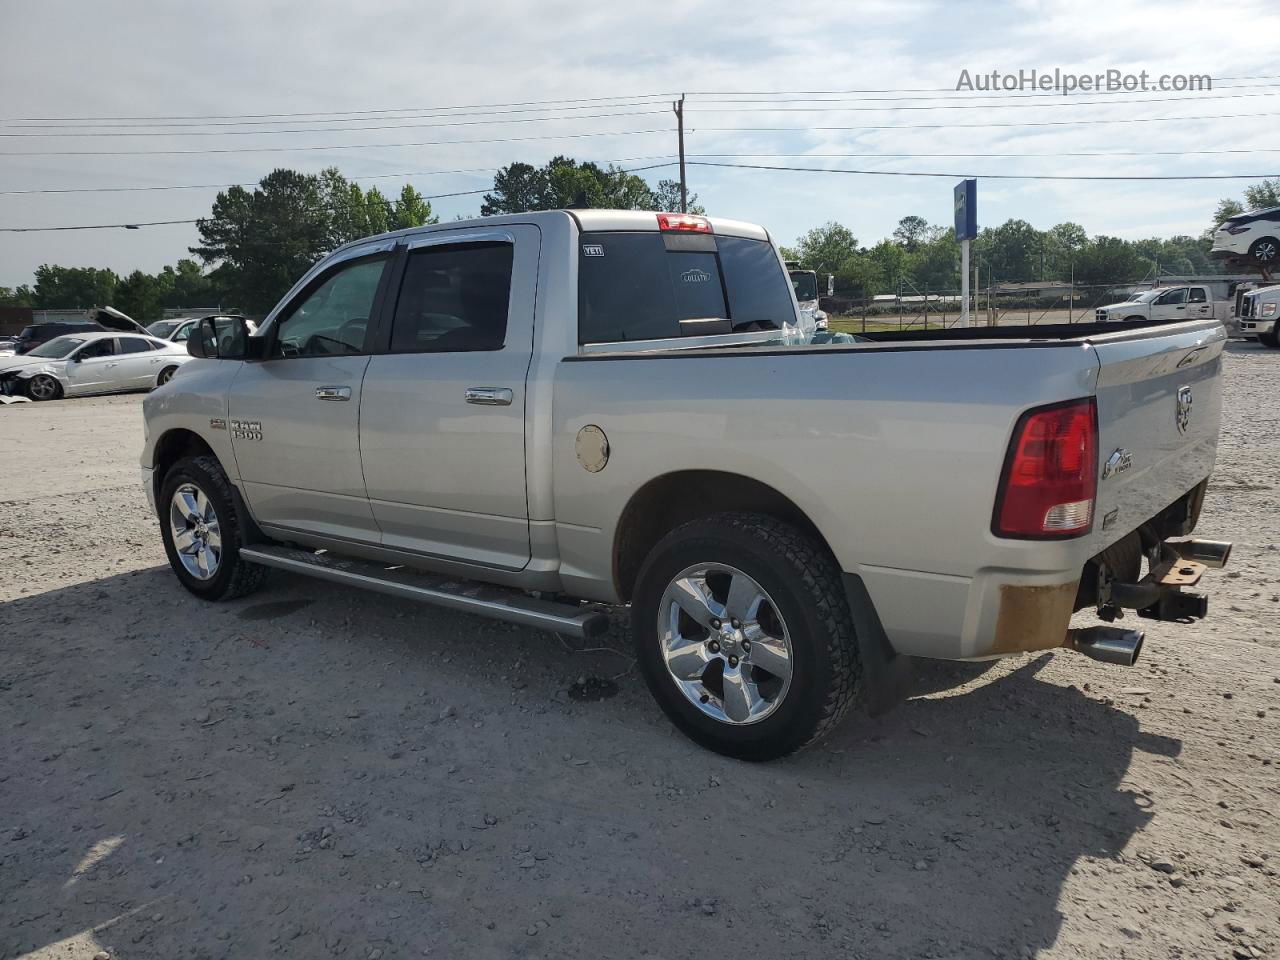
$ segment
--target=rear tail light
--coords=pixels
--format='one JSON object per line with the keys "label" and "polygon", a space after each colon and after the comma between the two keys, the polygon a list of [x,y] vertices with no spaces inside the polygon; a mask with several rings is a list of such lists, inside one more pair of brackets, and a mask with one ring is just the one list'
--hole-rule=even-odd
{"label": "rear tail light", "polygon": [[997,536],[1024,539],[1053,539],[1080,536],[1091,531],[1097,484],[1097,415],[1095,399],[1090,398],[1033,409],[1023,414],[1014,431],[996,501],[992,530]]}
{"label": "rear tail light", "polygon": [[713,233],[712,228],[708,219],[704,217],[685,214],[657,214],[657,221],[661,232],[684,232]]}

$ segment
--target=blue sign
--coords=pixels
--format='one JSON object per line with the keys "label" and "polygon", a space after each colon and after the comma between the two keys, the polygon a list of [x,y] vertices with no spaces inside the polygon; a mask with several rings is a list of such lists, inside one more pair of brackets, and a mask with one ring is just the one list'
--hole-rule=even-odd
{"label": "blue sign", "polygon": [[957,241],[977,238],[976,194],[977,179],[966,179],[957,184],[954,189],[954,228]]}

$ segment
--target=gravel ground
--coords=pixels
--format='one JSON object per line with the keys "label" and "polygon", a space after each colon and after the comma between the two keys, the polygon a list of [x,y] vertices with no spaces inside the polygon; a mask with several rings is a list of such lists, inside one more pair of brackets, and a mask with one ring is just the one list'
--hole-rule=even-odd
{"label": "gravel ground", "polygon": [[[1210,575],[1213,615],[1194,627],[1150,623],[1143,661],[1126,671],[1063,652],[1003,661],[984,671],[960,664],[921,668],[914,698],[877,721],[854,718],[820,747],[780,763],[747,766],[700,750],[671,730],[630,668],[624,631],[615,629],[606,651],[571,653],[552,636],[279,574],[266,591],[230,604],[201,606],[177,586],[137,486],[138,396],[0,409],[0,544],[0,957],[86,958],[411,957],[681,958],[733,950],[766,957],[1244,957],[1280,955],[1280,630],[1280,413],[1280,353],[1237,343],[1228,351],[1225,437],[1200,532],[1236,541],[1232,571]],[[616,697],[579,703],[569,690],[587,677],[618,679]]]}

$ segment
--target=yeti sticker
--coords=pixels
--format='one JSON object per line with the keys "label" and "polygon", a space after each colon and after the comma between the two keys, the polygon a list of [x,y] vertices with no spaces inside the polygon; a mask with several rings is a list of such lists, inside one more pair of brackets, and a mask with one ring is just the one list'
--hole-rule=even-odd
{"label": "yeti sticker", "polygon": [[693,268],[686,271],[681,274],[681,280],[685,283],[701,283],[711,281],[711,275],[706,271],[699,268]]}
{"label": "yeti sticker", "polygon": [[582,247],[583,255],[589,257],[605,257],[605,250],[603,245],[595,244],[584,244]]}

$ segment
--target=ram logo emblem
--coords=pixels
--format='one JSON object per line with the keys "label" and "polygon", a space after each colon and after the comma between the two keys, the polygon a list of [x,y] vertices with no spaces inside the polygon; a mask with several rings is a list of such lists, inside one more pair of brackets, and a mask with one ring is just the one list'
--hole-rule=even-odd
{"label": "ram logo emblem", "polygon": [[1180,386],[1177,393],[1176,421],[1179,432],[1185,433],[1189,426],[1193,402],[1192,389],[1188,386]]}
{"label": "ram logo emblem", "polygon": [[1116,475],[1126,472],[1132,467],[1133,461],[1132,455],[1127,449],[1117,448],[1103,465],[1102,476],[1104,480]]}

